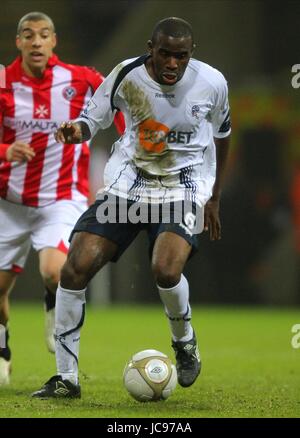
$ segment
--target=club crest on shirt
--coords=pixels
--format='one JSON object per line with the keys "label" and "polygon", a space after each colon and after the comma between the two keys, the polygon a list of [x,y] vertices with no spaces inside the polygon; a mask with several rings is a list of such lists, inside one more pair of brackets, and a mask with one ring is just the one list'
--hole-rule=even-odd
{"label": "club crest on shirt", "polygon": [[64,88],[62,93],[64,98],[69,101],[76,96],[77,92],[75,88],[70,86]]}
{"label": "club crest on shirt", "polygon": [[196,105],[193,105],[191,109],[192,115],[192,117],[194,117],[198,119],[199,117],[200,109],[200,105],[194,104]]}

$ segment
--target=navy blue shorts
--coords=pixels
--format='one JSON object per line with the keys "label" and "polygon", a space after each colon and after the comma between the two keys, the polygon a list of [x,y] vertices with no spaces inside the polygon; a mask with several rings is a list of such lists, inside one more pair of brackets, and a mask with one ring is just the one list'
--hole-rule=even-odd
{"label": "navy blue shorts", "polygon": [[180,236],[188,242],[192,247],[191,256],[195,253],[198,247],[198,234],[203,230],[203,209],[198,206],[193,202],[183,203],[183,201],[160,204],[151,204],[139,203],[114,196],[110,194],[104,194],[102,200],[98,200],[87,209],[78,220],[71,234],[69,241],[71,241],[74,233],[83,231],[101,236],[117,244],[118,248],[117,252],[112,261],[116,262],[122,254],[134,240],[141,230],[147,231],[149,242],[149,253],[151,257],[155,241],[159,234],[163,232],[171,232]]}

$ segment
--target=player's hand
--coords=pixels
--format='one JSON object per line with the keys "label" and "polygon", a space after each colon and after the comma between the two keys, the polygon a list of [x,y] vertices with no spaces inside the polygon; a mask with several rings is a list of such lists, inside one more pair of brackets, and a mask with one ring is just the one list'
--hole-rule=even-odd
{"label": "player's hand", "polygon": [[82,143],[82,131],[80,126],[78,123],[68,122],[64,122],[56,132],[54,135],[55,136],[55,140],[59,143],[65,143],[69,144],[76,143]]}
{"label": "player's hand", "polygon": [[219,199],[217,199],[211,198],[207,203],[205,206],[204,217],[204,231],[209,231],[210,239],[211,240],[220,240],[221,238],[221,225],[219,215]]}
{"label": "player's hand", "polygon": [[31,161],[35,155],[35,151],[31,148],[29,144],[18,141],[16,141],[9,146],[6,152],[6,157],[7,161],[12,162],[14,161],[17,162]]}

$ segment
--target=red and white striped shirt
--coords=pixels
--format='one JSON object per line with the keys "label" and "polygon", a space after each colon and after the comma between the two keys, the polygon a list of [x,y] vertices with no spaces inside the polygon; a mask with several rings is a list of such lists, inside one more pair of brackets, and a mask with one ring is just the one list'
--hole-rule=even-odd
{"label": "red and white striped shirt", "polygon": [[[87,142],[80,144],[60,144],[55,141],[54,133],[62,122],[77,118],[92,95],[104,79],[102,75],[92,68],[63,63],[54,55],[49,59],[43,78],[39,79],[30,77],[25,74],[21,66],[22,60],[19,56],[13,63],[6,68],[6,85],[0,96],[0,142],[3,149],[17,140],[31,145],[35,152],[35,157],[29,162],[21,163],[1,161],[0,166],[0,197],[12,202],[35,207],[41,207],[63,199],[86,200],[89,194],[88,181],[89,147]],[[117,130],[121,133],[125,127],[121,113],[116,119]]]}

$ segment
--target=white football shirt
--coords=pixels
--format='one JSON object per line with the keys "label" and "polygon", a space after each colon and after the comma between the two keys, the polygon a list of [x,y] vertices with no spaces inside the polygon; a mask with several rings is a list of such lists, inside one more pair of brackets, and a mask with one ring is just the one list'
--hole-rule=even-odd
{"label": "white football shirt", "polygon": [[104,129],[112,123],[116,108],[120,109],[125,117],[126,130],[123,136],[113,145],[110,159],[105,169],[105,190],[116,195],[141,202],[164,202],[189,198],[201,205],[205,204],[210,197],[215,179],[216,163],[214,137],[222,138],[231,134],[227,84],[223,75],[216,69],[195,59],[191,59],[181,80],[173,85],[163,85],[154,81],[148,73],[145,64],[146,54],[142,57],[126,60],[117,66],[98,88],[86,108],[77,121],[86,122],[93,137],[98,129]]}

